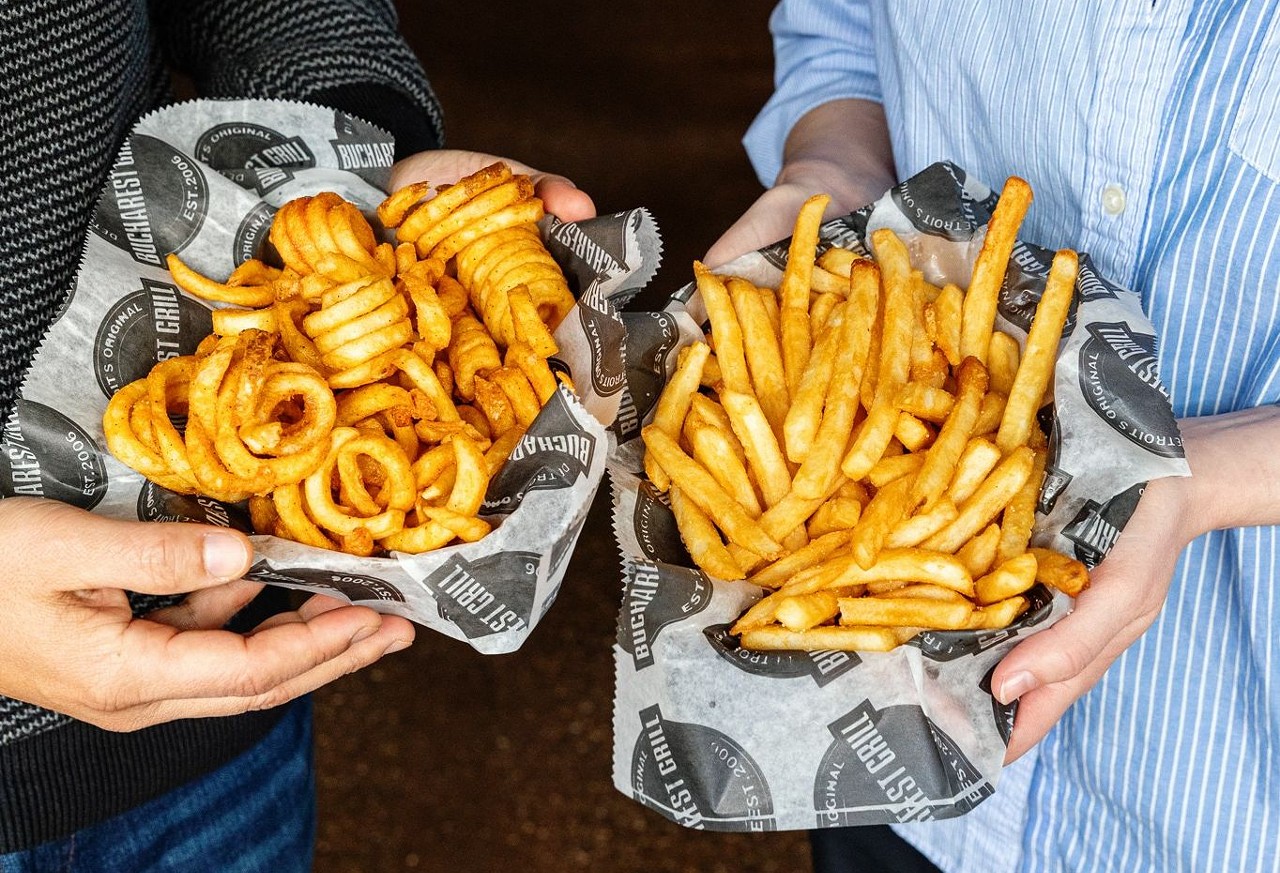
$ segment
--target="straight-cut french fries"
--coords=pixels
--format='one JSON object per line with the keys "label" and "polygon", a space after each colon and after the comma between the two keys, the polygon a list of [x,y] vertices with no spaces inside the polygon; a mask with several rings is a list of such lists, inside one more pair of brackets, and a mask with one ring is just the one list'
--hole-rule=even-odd
{"label": "straight-cut french fries", "polygon": [[1031,202],[1031,188],[1017,177],[1009,179],[995,209],[968,289],[930,284],[911,262],[909,249],[891,229],[871,233],[874,262],[845,249],[828,248],[819,255],[819,225],[828,197],[807,200],[797,217],[780,286],[777,291],[694,264],[695,280],[708,316],[707,339],[684,351],[647,427],[645,469],[652,485],[668,495],[683,540],[695,564],[715,578],[745,580],[773,591],[745,611],[730,630],[749,649],[889,650],[925,631],[988,631],[1006,627],[1029,608],[1037,582],[1076,596],[1089,581],[1081,562],[1031,544],[1047,452],[1035,417],[1050,388],[1057,349],[1073,296],[1078,265],[1074,251],[1057,253],[1025,345],[994,326],[998,297],[1017,232]]}

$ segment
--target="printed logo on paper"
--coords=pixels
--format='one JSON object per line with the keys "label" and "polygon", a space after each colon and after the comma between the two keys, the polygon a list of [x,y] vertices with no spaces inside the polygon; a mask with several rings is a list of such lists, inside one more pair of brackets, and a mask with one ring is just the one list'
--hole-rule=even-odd
{"label": "printed logo on paper", "polygon": [[[999,293],[997,306],[1000,316],[1021,330],[1024,334],[1029,333],[1033,317],[1041,299],[1052,262],[1053,252],[1018,240],[1013,248],[1007,270]],[[1067,337],[1073,331],[1080,295],[1078,279],[1077,288],[1073,295],[1062,334]]]}
{"label": "printed logo on paper", "polygon": [[963,173],[952,163],[936,163],[892,189],[889,194],[895,204],[916,229],[922,233],[955,241],[966,241],[972,239],[979,224],[973,210],[973,200],[963,196],[964,186]]}
{"label": "printed logo on paper", "polygon": [[146,376],[156,363],[178,356],[193,354],[200,342],[213,331],[210,310],[180,293],[175,285],[143,278],[141,290],[125,295],[114,304],[99,325],[94,344],[94,366],[97,383],[107,398],[126,384]]}
{"label": "printed logo on paper", "polygon": [[1123,528],[1135,510],[1146,484],[1140,483],[1114,496],[1103,505],[1091,500],[1086,501],[1072,521],[1062,529],[1062,535],[1074,543],[1075,557],[1091,569],[1100,563],[1118,539]]}
{"label": "printed logo on paper", "polygon": [[861,663],[861,659],[856,653],[843,651],[754,651],[742,648],[737,637],[729,633],[729,624],[715,624],[704,629],[704,635],[715,652],[740,670],[753,675],[778,679],[811,678],[819,688],[825,686]]}
{"label": "printed logo on paper", "polygon": [[266,249],[271,225],[276,209],[265,202],[258,202],[241,220],[233,237],[232,261],[237,266],[253,258],[261,258]]}
{"label": "printed logo on paper", "polygon": [[1023,630],[1045,621],[1050,616],[1052,596],[1042,585],[1035,585],[1025,595],[1029,601],[1028,609],[1014,622],[1006,628],[974,631],[958,631],[926,630],[905,643],[919,649],[923,654],[934,661],[950,661],[979,654],[1008,642]]}
{"label": "printed logo on paper", "polygon": [[637,671],[653,665],[653,647],[660,632],[667,626],[702,612],[710,604],[712,593],[710,582],[701,571],[675,566],[654,564],[642,561],[628,561],[624,571],[624,591],[619,624],[618,642],[620,647],[632,656]]}
{"label": "printed logo on paper", "polygon": [[[606,284],[630,271],[638,253],[638,233],[646,214],[641,210],[634,210],[625,221],[607,220],[589,220],[571,223],[555,222],[549,230],[547,241],[548,250],[562,267],[572,285],[575,279],[585,288]],[[607,297],[619,304],[626,303],[640,288],[623,288],[614,289]]]}
{"label": "printed logo on paper", "polygon": [[1079,351],[1079,378],[1080,388],[1089,406],[1118,433],[1158,457],[1183,458],[1182,440],[1168,401],[1168,396],[1158,377],[1155,336],[1137,332],[1124,322],[1104,323],[1087,325],[1089,336]]}
{"label": "printed logo on paper", "polygon": [[490,482],[483,509],[485,514],[505,514],[515,511],[530,491],[569,489],[580,479],[587,476],[597,449],[595,437],[582,429],[574,417],[562,388],[549,400],[496,476]]}
{"label": "printed logo on paper", "polygon": [[308,568],[274,568],[265,561],[257,561],[244,578],[264,583],[273,583],[295,588],[320,589],[322,593],[334,592],[353,602],[370,601],[404,602],[404,596],[396,587],[384,581],[363,575]]}
{"label": "printed logo on paper", "polygon": [[791,238],[789,237],[764,247],[758,251],[767,262],[781,271],[785,269],[787,263]]}
{"label": "printed logo on paper", "polygon": [[334,129],[335,135],[330,144],[340,169],[353,173],[379,189],[386,190],[390,180],[390,168],[396,158],[394,140],[389,134],[359,118],[338,110],[334,114]]}
{"label": "printed logo on paper", "polygon": [[256,190],[261,196],[293,178],[292,169],[316,166],[315,156],[299,136],[288,137],[277,131],[261,125],[244,122],[219,124],[206,131],[195,144],[195,157],[242,187]]}
{"label": "printed logo on paper", "polygon": [[239,507],[204,496],[177,493],[147,480],[139,492],[137,504],[137,517],[142,521],[165,522],[195,522],[236,529],[248,533],[253,533],[251,522],[246,512]]}
{"label": "printed logo on paper", "polygon": [[1062,457],[1062,435],[1054,404],[1048,404],[1039,410],[1037,417],[1042,432],[1046,434],[1048,439],[1048,456],[1037,504],[1037,511],[1044,516],[1051,513],[1061,495],[1074,477],[1058,466]]}
{"label": "printed logo on paper", "polygon": [[101,501],[107,490],[107,474],[102,455],[93,439],[73,420],[46,405],[20,398],[4,423],[0,449],[0,495],[5,497],[24,496],[54,499],[89,511]]}
{"label": "printed logo on paper", "polygon": [[771,793],[756,762],[736,741],[721,732],[702,725],[665,720],[656,704],[640,711],[641,732],[633,752],[631,775],[634,798],[686,828],[722,831],[764,832],[777,829]]}
{"label": "printed logo on paper", "polygon": [[918,705],[897,705],[878,710],[866,700],[851,711],[827,726],[833,740],[819,767],[813,788],[817,827],[916,822],[957,816],[967,812],[994,792],[993,786],[970,762],[955,742],[927,717]]}
{"label": "printed logo on paper", "polygon": [[539,555],[531,552],[503,551],[472,561],[455,556],[425,578],[424,582],[436,598],[440,616],[458,626],[469,640],[505,631],[522,631],[528,627],[531,619]]}
{"label": "printed logo on paper", "polygon": [[161,140],[142,134],[133,134],[123,145],[95,211],[90,228],[101,237],[129,254],[140,263],[163,267],[167,253],[180,251],[192,240],[202,226],[208,207],[208,183],[198,163]]}
{"label": "printed logo on paper", "polygon": [[679,330],[674,316],[667,312],[621,312],[626,337],[626,389],[622,396],[618,416],[612,428],[622,443],[639,434],[642,422],[656,403],[665,381],[665,363],[679,340]]}
{"label": "printed logo on paper", "polygon": [[580,300],[576,310],[584,334],[589,342],[592,360],[591,373],[592,385],[596,394],[602,397],[612,396],[626,387],[625,357],[626,334],[622,319],[615,313],[606,310],[611,309],[598,289],[594,288]]}
{"label": "printed logo on paper", "polygon": [[818,252],[819,256],[829,248],[836,247],[850,250],[863,257],[870,257],[870,252],[866,243],[869,211],[860,210],[854,213],[839,217],[826,222],[821,226]]}
{"label": "printed logo on paper", "polygon": [[642,480],[636,494],[636,503],[633,518],[633,528],[639,546],[645,557],[653,561],[691,568],[693,562],[681,538],[673,513],[662,495],[647,481]]}

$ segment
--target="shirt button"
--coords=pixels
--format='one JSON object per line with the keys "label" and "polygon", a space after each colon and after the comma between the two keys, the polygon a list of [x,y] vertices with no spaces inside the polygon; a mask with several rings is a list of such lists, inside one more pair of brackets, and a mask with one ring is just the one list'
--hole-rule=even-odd
{"label": "shirt button", "polygon": [[1113,184],[1105,187],[1101,194],[1101,204],[1104,211],[1110,215],[1119,215],[1125,211],[1127,204],[1126,193],[1122,187]]}

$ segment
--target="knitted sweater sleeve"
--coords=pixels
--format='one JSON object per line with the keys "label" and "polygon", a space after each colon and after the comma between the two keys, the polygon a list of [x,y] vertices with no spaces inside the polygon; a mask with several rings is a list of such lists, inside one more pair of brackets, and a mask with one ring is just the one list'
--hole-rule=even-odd
{"label": "knitted sweater sleeve", "polygon": [[157,39],[171,67],[191,77],[200,97],[251,97],[296,99],[336,106],[386,128],[397,138],[397,157],[443,144],[443,122],[439,103],[417,58],[400,33],[392,0],[194,0],[190,2],[152,0],[152,14]]}

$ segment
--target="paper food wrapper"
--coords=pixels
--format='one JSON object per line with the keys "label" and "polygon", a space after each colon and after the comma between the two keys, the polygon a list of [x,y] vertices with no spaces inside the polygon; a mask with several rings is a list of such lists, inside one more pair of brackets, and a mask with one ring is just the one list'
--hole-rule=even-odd
{"label": "paper food wrapper", "polygon": [[[746,651],[727,629],[763,592],[756,585],[712,579],[692,565],[666,501],[644,480],[639,423],[646,421],[681,346],[701,338],[706,312],[690,284],[661,312],[627,314],[630,392],[623,402],[628,428],[610,458],[615,532],[624,561],[624,590],[615,649],[614,778],[616,788],[682,826],[727,831],[783,830],[916,821],[961,816],[995,791],[1015,712],[990,696],[990,677],[998,661],[1020,640],[1068,612],[1071,599],[1036,586],[1030,611],[1004,631],[928,632],[888,653]],[[1092,567],[1106,554],[1134,509],[1143,484],[1152,478],[1188,474],[1174,417],[1156,372],[1154,330],[1141,311],[1138,296],[1100,277],[1083,255],[1076,296],[1057,360],[1053,406],[1041,412],[1051,446],[1033,542],[1074,555]],[[990,189],[950,163],[935,164],[858,212],[823,225],[822,241],[866,252],[872,231],[890,226],[903,238],[930,283],[967,285],[996,198]],[[998,326],[1024,342],[1053,252],[1019,241],[1000,297]],[[720,271],[776,288],[788,253],[785,241],[735,261]]]}
{"label": "paper food wrapper", "polygon": [[[395,146],[389,134],[347,113],[308,104],[265,100],[201,101],[161,109],[139,121],[124,145],[98,203],[73,294],[50,329],[25,381],[16,411],[4,425],[0,485],[3,495],[48,496],[122,520],[190,520],[251,530],[245,507],[174,493],[148,482],[107,453],[101,420],[110,396],[163,359],[191,352],[211,330],[211,306],[178,290],[164,266],[166,253],[177,252],[194,268],[221,281],[244,260],[270,254],[267,238],[273,212],[292,198],[330,190],[357,204],[378,228],[374,208],[385,198]],[[579,393],[562,390],[548,403],[490,485],[481,515],[497,526],[481,541],[417,555],[362,559],[266,536],[254,536],[255,561],[248,578],[338,597],[416,621],[492,654],[517,649],[553,602],[605,466],[606,426],[615,420],[624,376],[625,332],[616,308],[654,276],[660,252],[655,225],[643,209],[572,224],[544,223],[548,247],[567,272],[580,301],[555,332],[561,351],[552,364],[568,371]]]}

